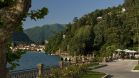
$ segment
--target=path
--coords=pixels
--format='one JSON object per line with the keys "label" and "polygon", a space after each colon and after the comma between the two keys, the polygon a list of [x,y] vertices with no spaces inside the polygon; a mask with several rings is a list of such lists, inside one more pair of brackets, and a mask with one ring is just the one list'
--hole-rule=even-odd
{"label": "path", "polygon": [[107,63],[108,66],[102,68],[96,69],[94,70],[97,71],[102,72],[112,75],[112,78],[139,78],[139,71],[138,73],[132,72],[131,71],[135,66],[136,64],[137,66],[137,60],[118,60],[114,62],[111,62]]}

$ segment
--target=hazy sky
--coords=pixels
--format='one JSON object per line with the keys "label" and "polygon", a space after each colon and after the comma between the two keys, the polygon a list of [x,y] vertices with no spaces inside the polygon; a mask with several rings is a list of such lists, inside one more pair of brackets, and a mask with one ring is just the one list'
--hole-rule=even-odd
{"label": "hazy sky", "polygon": [[125,1],[123,0],[32,0],[32,8],[30,9],[38,9],[42,7],[47,7],[49,10],[49,12],[47,16],[43,19],[37,21],[31,20],[28,18],[27,19],[24,23],[24,27],[25,29],[28,28],[35,26],[40,26],[46,24],[53,24],[55,23],[66,24],[70,22],[72,22],[73,18],[76,17],[80,17],[97,9],[100,9],[109,7],[116,6],[123,3]]}

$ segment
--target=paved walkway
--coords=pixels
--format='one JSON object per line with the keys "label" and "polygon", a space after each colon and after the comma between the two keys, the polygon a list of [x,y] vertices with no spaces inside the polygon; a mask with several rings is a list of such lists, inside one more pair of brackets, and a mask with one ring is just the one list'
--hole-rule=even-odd
{"label": "paved walkway", "polygon": [[139,71],[138,73],[132,72],[131,71],[137,64],[137,60],[118,60],[114,62],[111,62],[107,63],[108,66],[102,68],[96,69],[94,70],[97,71],[102,72],[112,75],[112,78],[139,78]]}

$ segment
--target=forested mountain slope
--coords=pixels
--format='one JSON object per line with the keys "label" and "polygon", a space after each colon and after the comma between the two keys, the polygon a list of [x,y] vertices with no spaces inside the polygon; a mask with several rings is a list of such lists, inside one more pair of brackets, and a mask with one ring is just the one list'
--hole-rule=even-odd
{"label": "forested mountain slope", "polygon": [[38,26],[24,30],[24,31],[29,37],[32,41],[37,42],[43,42],[51,37],[55,34],[59,32],[64,30],[64,24],[53,24],[49,25],[44,25],[40,27],[41,26]]}
{"label": "forested mountain slope", "polygon": [[[49,44],[47,46],[47,52],[54,52],[59,49],[66,51],[72,54],[77,54],[75,55],[83,54],[85,55],[89,53],[96,52],[101,55],[106,56],[110,55],[115,49],[119,48],[124,49],[128,48],[132,49],[137,50],[139,42],[139,19],[139,0],[125,0],[125,3],[122,5],[117,6],[119,7],[113,7],[105,9],[97,10],[88,14],[85,15],[80,18],[75,17],[73,20],[73,23],[69,23],[66,27],[65,31],[63,31],[59,33],[55,36],[53,37],[49,40]],[[63,37],[64,35],[64,39]]]}

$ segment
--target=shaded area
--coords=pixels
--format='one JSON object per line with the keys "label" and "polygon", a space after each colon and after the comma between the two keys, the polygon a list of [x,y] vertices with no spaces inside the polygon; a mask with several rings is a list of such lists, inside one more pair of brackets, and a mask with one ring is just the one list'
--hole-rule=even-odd
{"label": "shaded area", "polygon": [[14,34],[13,32],[12,41],[15,43],[31,43],[32,42],[28,36],[26,36],[28,35],[23,32],[15,32]]}

